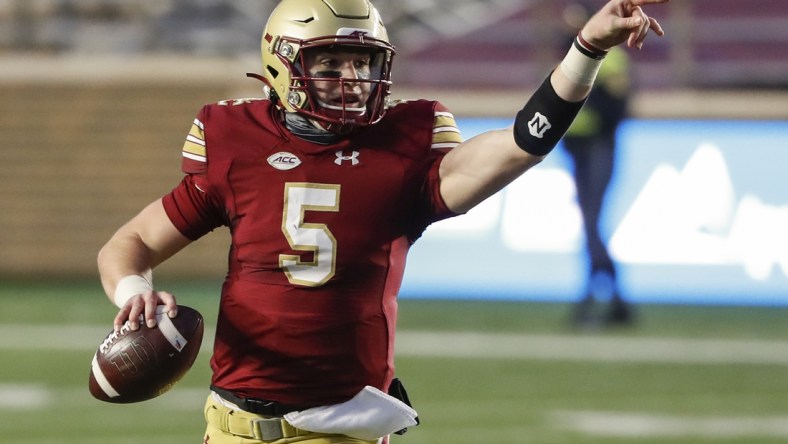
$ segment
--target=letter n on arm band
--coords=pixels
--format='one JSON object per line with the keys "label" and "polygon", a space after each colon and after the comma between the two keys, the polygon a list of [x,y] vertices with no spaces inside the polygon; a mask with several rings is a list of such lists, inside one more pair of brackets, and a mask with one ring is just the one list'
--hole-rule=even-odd
{"label": "letter n on arm band", "polygon": [[548,76],[546,79],[531,97],[524,107],[516,116],[514,124],[514,139],[518,146],[525,151],[536,156],[543,156],[549,153],[556,146],[567,130],[586,101],[574,102],[568,102],[557,95]]}

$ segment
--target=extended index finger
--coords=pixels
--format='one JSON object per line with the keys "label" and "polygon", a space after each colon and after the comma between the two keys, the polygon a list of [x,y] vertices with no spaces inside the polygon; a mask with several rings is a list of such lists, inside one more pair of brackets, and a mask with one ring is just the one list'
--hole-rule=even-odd
{"label": "extended index finger", "polygon": [[653,18],[649,18],[650,24],[650,29],[652,29],[657,35],[661,36],[665,35],[665,33],[663,29],[657,20]]}

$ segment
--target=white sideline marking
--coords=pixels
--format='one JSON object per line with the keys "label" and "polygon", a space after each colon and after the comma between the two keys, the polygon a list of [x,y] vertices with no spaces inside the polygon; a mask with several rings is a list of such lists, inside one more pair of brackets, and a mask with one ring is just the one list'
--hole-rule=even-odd
{"label": "white sideline marking", "polygon": [[397,340],[398,354],[403,355],[431,357],[523,359],[616,362],[723,364],[739,363],[750,364],[769,364],[788,365],[788,344],[782,341],[661,338],[636,338],[551,335],[496,334],[469,332],[429,332],[405,331],[398,334]]}
{"label": "white sideline marking", "polygon": [[[112,326],[78,325],[41,325],[19,324],[0,324],[0,350],[52,350],[79,351],[96,350],[99,345],[112,330]],[[212,332],[206,331],[204,337],[201,349],[212,347],[213,341]]]}
{"label": "white sideline marking", "polygon": [[0,324],[0,350],[56,350],[75,351],[96,350],[101,342],[112,329],[111,325],[105,326],[43,325],[15,324]]}
{"label": "white sideline marking", "polygon": [[0,384],[0,410],[4,409],[23,410],[35,410],[40,409],[48,405],[52,402],[52,395],[51,391],[41,386],[30,384]]}
{"label": "white sideline marking", "polygon": [[[0,384],[0,418],[2,418],[2,411],[34,411],[50,408],[54,405],[67,405],[73,408],[92,407],[103,405],[89,394],[86,386],[72,387],[48,387],[42,384],[28,383],[18,384]],[[195,406],[203,405],[209,393],[208,388],[192,388],[184,386],[173,390],[160,397],[150,401],[146,401],[146,405],[168,411],[185,410],[194,410]]]}
{"label": "white sideline marking", "polygon": [[712,417],[695,417],[658,415],[618,412],[579,411],[553,412],[553,418],[559,427],[566,428],[594,436],[609,437],[696,437],[725,438],[763,436],[788,438],[788,416],[761,417],[743,417],[739,416],[727,417],[716,416]]}
{"label": "white sideline marking", "polygon": [[[616,362],[711,364],[765,364],[788,365],[788,342],[773,340],[739,340],[623,337],[559,335],[501,334],[475,332],[399,331],[397,338],[397,355],[402,356],[457,358],[523,359]],[[0,328],[0,350],[55,350],[94,351],[112,327],[2,324]],[[201,348],[209,350],[213,344],[212,329],[208,328]]]}

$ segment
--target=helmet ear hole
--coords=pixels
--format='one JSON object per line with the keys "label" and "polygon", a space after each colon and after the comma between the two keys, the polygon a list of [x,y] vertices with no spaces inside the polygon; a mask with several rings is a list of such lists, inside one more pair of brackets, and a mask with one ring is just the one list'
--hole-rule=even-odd
{"label": "helmet ear hole", "polygon": [[269,66],[266,66],[267,71],[271,74],[272,78],[276,79],[278,77],[279,73],[277,70],[272,67],[273,66],[267,65]]}

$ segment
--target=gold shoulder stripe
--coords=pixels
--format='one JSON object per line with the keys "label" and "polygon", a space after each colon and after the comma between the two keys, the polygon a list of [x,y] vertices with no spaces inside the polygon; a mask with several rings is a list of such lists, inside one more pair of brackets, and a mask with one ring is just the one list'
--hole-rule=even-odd
{"label": "gold shoulder stripe", "polygon": [[189,132],[189,136],[195,139],[200,139],[198,140],[204,141],[205,138],[204,133],[204,128],[201,122],[196,119],[191,127]]}
{"label": "gold shoulder stripe", "polygon": [[451,148],[455,147],[463,141],[459,138],[433,138],[431,148]]}
{"label": "gold shoulder stripe", "polygon": [[435,118],[431,148],[452,148],[463,142],[462,137],[453,115],[449,112],[437,111],[435,114]]}
{"label": "gold shoulder stripe", "polygon": [[460,132],[459,128],[451,126],[446,126],[444,127],[438,127],[434,128],[433,132],[435,133],[446,132],[451,132],[460,133]]}
{"label": "gold shoulder stripe", "polygon": [[206,150],[204,145],[197,144],[187,140],[184,144],[183,149],[183,155],[185,156],[188,154],[205,158],[206,156]]}
{"label": "gold shoulder stripe", "polygon": [[206,160],[206,154],[204,130],[204,125],[199,120],[195,119],[188,135],[187,136],[183,146],[183,156],[190,159],[205,162]]}
{"label": "gold shoulder stripe", "polygon": [[434,127],[438,128],[441,127],[457,127],[456,122],[453,116],[444,116],[436,115],[435,119],[435,123]]}

